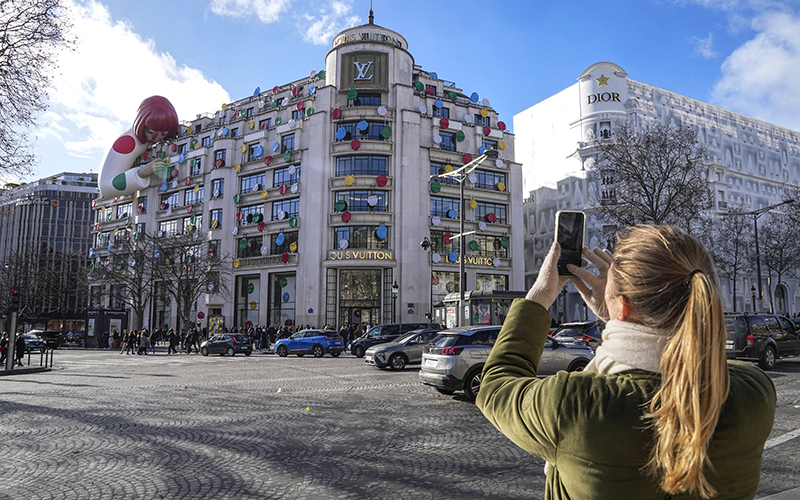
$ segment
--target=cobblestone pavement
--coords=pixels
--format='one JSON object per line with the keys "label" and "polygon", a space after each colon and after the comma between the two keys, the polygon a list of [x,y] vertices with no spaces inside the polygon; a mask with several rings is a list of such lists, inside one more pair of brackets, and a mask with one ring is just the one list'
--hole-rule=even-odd
{"label": "cobblestone pavement", "polygon": [[[282,357],[260,354],[230,358],[178,355],[121,356],[113,351],[58,351],[53,372],[0,377],[0,499],[280,499],[542,499],[544,490],[543,461],[518,449],[484,419],[474,405],[457,396],[443,396],[419,383],[416,368],[397,372],[378,370],[347,354],[338,358]],[[790,438],[800,418],[789,410],[799,401],[782,401],[787,410],[776,419],[775,441],[765,454],[765,475],[759,497],[800,486],[797,457],[790,458],[798,440]],[[777,374],[776,384],[798,382],[800,363]]]}

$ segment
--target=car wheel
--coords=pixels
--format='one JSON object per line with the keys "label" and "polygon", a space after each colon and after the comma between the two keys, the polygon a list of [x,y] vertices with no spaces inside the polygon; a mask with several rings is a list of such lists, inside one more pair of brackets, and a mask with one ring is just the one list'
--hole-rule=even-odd
{"label": "car wheel", "polygon": [[580,359],[582,360],[577,360],[572,363],[568,368],[568,372],[576,372],[583,371],[588,364],[588,361],[584,359]]}
{"label": "car wheel", "polygon": [[319,358],[323,357],[325,353],[323,347],[318,344],[313,346],[312,352],[314,357]]}
{"label": "car wheel", "polygon": [[332,351],[331,354],[332,357],[339,357],[340,354],[342,354],[338,351]]}
{"label": "car wheel", "polygon": [[280,345],[276,350],[277,355],[280,357],[286,357],[288,354],[288,350],[286,346],[284,345]]}
{"label": "car wheel", "polygon": [[204,356],[208,356],[209,353],[207,348],[206,347],[202,347],[204,348],[201,348],[201,354]]}
{"label": "car wheel", "polygon": [[252,351],[246,351],[244,352],[245,356],[250,356],[252,353]]}
{"label": "car wheel", "polygon": [[774,368],[776,361],[776,355],[774,347],[770,346],[766,346],[763,351],[761,358],[759,360],[759,365],[762,369],[767,370]]}
{"label": "car wheel", "polygon": [[438,387],[435,387],[436,391],[444,395],[452,395],[456,392],[455,391],[442,388]]}
{"label": "car wheel", "polygon": [[297,354],[297,357],[301,358],[304,357],[305,354],[303,353],[299,354]]}
{"label": "car wheel", "polygon": [[403,370],[406,365],[406,360],[404,356],[400,354],[394,354],[389,360],[389,365],[391,369],[396,371]]}
{"label": "car wheel", "polygon": [[475,401],[479,392],[481,382],[482,370],[476,370],[469,375],[465,381],[464,388],[465,395],[472,401]]}
{"label": "car wheel", "polygon": [[352,352],[357,358],[361,358],[364,356],[365,350],[362,346],[358,345],[353,348]]}
{"label": "car wheel", "polygon": [[227,356],[232,357],[235,355],[235,352],[233,348],[231,347],[229,347],[226,352]]}

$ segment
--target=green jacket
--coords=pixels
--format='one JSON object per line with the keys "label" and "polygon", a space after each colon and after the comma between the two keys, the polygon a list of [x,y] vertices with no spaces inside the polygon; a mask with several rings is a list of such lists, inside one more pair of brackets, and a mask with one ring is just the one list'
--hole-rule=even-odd
{"label": "green jacket", "polygon": [[[485,366],[476,404],[493,425],[520,447],[548,461],[550,465],[546,479],[546,499],[571,499],[575,500],[612,499],[663,500],[668,497],[642,470],[648,460],[648,447],[654,437],[642,419],[650,396],[659,385],[660,375],[642,370],[632,370],[613,375],[602,375],[590,372],[559,373],[542,379],[536,377],[550,322],[549,312],[539,304],[518,298],[513,304]],[[756,366],[740,362],[729,361],[730,390],[709,448],[709,454],[714,470],[705,469],[706,478],[718,490],[718,499],[750,499],[754,497],[759,481],[761,459],[765,442],[771,432],[777,399],[775,388],[770,378]],[[687,495],[675,495],[675,500],[698,498]]]}

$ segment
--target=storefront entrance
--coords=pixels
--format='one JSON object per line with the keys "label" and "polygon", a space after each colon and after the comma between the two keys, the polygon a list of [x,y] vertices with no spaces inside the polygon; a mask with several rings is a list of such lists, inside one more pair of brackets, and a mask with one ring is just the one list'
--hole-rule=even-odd
{"label": "storefront entrance", "polygon": [[338,327],[348,324],[371,325],[381,324],[381,270],[340,270],[339,292]]}

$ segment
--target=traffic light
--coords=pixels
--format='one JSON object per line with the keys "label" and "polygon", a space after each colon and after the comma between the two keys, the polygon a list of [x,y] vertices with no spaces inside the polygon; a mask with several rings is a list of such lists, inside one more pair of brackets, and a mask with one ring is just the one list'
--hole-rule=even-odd
{"label": "traffic light", "polygon": [[11,296],[9,308],[9,312],[18,312],[20,309],[20,304],[21,294],[19,288],[13,288],[11,292]]}

